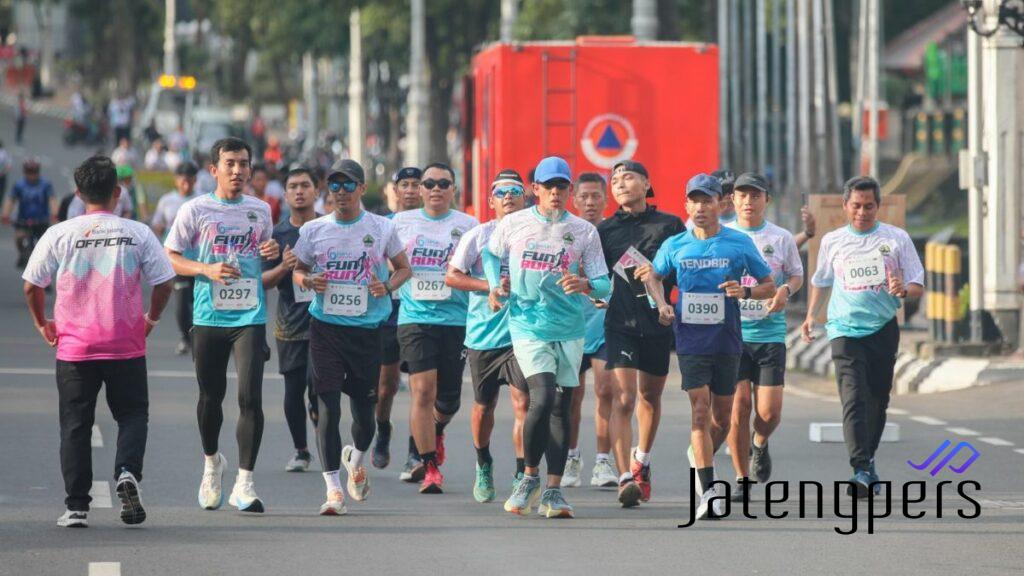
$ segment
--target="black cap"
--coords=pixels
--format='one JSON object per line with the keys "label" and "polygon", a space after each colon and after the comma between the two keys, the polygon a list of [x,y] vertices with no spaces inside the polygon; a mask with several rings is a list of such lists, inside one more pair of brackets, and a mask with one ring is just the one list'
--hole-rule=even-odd
{"label": "black cap", "polygon": [[180,163],[179,163],[174,172],[175,175],[182,176],[193,177],[197,175],[199,170],[198,166],[194,163],[190,161],[185,161]]}
{"label": "black cap", "polygon": [[[612,171],[613,176],[617,172],[623,171],[628,172],[633,172],[641,175],[650,180],[649,173],[642,163],[632,160],[623,160],[618,162],[613,166]],[[652,185],[647,191],[646,197],[649,198],[654,196],[654,190]]]}
{"label": "black cap", "polygon": [[521,186],[524,184],[522,178],[518,172],[513,169],[505,169],[498,173],[492,182],[491,187],[492,189],[501,184],[517,184]]}
{"label": "black cap", "polygon": [[710,175],[720,180],[723,196],[732,194],[734,186],[735,178],[734,172],[728,169],[720,169],[711,173]]}
{"label": "black cap", "polygon": [[351,180],[361,184],[365,183],[365,178],[363,169],[359,163],[350,159],[343,159],[334,163],[327,176],[328,180],[339,174],[345,176]]}
{"label": "black cap", "polygon": [[764,193],[769,193],[769,186],[767,180],[760,174],[753,172],[746,172],[737,177],[733,185],[733,189],[736,190],[743,188],[752,188],[760,191]]}
{"label": "black cap", "polygon": [[414,179],[418,180],[422,179],[422,170],[416,167],[404,167],[395,172],[392,179],[395,184],[405,179]]}

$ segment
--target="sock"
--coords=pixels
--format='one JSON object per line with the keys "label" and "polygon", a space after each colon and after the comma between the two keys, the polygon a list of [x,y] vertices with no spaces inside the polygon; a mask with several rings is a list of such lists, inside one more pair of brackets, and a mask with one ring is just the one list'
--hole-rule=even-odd
{"label": "sock", "polygon": [[448,422],[439,422],[435,421],[435,435],[439,436],[443,435]]}
{"label": "sock", "polygon": [[493,460],[489,450],[489,445],[480,448],[476,448],[477,457],[477,461],[481,466],[486,465],[492,464]]}
{"label": "sock", "polygon": [[597,453],[595,459],[596,462],[609,462],[610,458],[608,453]]}
{"label": "sock", "polygon": [[413,436],[409,435],[409,454],[418,458],[420,457]]}
{"label": "sock", "polygon": [[650,465],[650,453],[642,452],[638,449],[634,453],[635,460],[639,462],[642,466],[646,466]]}
{"label": "sock", "polygon": [[714,467],[708,467],[706,468],[701,468],[697,469],[697,474],[701,485],[705,491],[709,489],[711,484],[714,480]]}
{"label": "sock", "polygon": [[352,449],[350,461],[353,468],[357,468],[362,465],[363,456],[366,453],[355,448]]}
{"label": "sock", "polygon": [[430,451],[432,452],[425,453],[421,455],[421,459],[424,464],[432,463],[437,467],[437,455],[435,451]]}
{"label": "sock", "polygon": [[516,474],[525,474],[525,458],[516,458]]}
{"label": "sock", "polygon": [[205,470],[211,471],[215,469],[216,466],[219,462],[219,453],[212,455],[204,455],[205,462],[204,465]]}
{"label": "sock", "polygon": [[581,450],[577,447],[578,448],[573,448],[569,449],[568,454],[568,458],[577,458],[577,459],[581,457]]}
{"label": "sock", "polygon": [[627,471],[627,472],[623,473],[619,478],[619,483],[621,484],[628,481],[633,480],[633,476],[632,473]]}
{"label": "sock", "polygon": [[238,474],[236,481],[236,484],[239,484],[252,481],[253,472],[241,469],[239,469]]}
{"label": "sock", "polygon": [[335,470],[336,471],[324,472],[323,476],[328,492],[332,490],[342,490],[342,488],[339,471]]}
{"label": "sock", "polygon": [[760,443],[758,443],[756,439],[756,435],[752,435],[752,445],[761,450],[764,446],[764,444]]}

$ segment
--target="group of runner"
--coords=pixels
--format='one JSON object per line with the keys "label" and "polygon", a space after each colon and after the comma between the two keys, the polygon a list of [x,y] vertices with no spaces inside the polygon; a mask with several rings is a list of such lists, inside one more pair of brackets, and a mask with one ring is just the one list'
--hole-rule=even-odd
{"label": "group of runner", "polygon": [[[371,494],[367,460],[379,469],[389,467],[393,401],[402,370],[410,375],[409,453],[400,476],[427,494],[444,492],[445,430],[459,410],[464,366],[468,359],[474,395],[470,427],[477,460],[473,496],[480,503],[497,498],[490,444],[501,385],[509,385],[516,470],[504,509],[513,514],[573,517],[563,489],[582,485],[583,462],[579,442],[585,372],[594,372],[596,444],[591,485],[617,488],[620,506],[634,508],[652,497],[654,443],[673,349],[691,407],[690,465],[695,471],[698,518],[711,519],[724,513],[724,483],[716,481],[714,455],[724,442],[730,447],[739,499],[773,472],[768,443],[781,418],[786,359],[786,304],[804,281],[799,246],[815,235],[814,219],[804,210],[805,229],[796,236],[764,219],[772,194],[767,179],[755,173],[696,174],[685,186],[688,223],[655,207],[649,172],[632,159],[615,164],[608,179],[595,172],[573,176],[565,159],[541,159],[527,184],[517,172],[504,169],[491,182],[489,205],[496,218],[483,224],[454,208],[456,173],[445,164],[401,168],[393,176],[391,215],[379,216],[363,209],[364,169],[352,160],[337,161],[325,178],[334,210],[316,214],[317,182],[305,167],[291,170],[285,181],[289,217],[274,227],[268,204],[243,192],[251,175],[251,147],[229,137],[213,145],[210,170],[217,182],[216,191],[166,207],[164,250],[149,229],[111,214],[117,200],[116,171],[108,158],[91,157],[74,174],[86,214],[48,229],[23,274],[30,310],[43,337],[57,349],[62,461],[67,497],[62,526],[85,526],[92,475],[88,442],[99,388],[103,384],[120,433],[114,474],[126,524],[145,520],[139,491],[146,434],[145,337],[159,321],[172,290],[192,284],[191,345],[199,388],[197,415],[204,461],[197,498],[202,509],[220,508],[228,460],[219,449],[229,359],[233,356],[238,376],[238,474],[227,501],[242,512],[264,512],[252,478],[264,427],[261,380],[271,351],[266,343],[267,289],[279,289],[274,335],[285,386],[284,410],[296,452],[285,470],[306,471],[314,458],[305,435],[311,419],[326,489],[321,515],[345,514],[345,496],[362,501]],[[866,496],[878,480],[873,457],[884,423],[899,335],[894,319],[902,298],[921,295],[921,264],[906,232],[878,221],[879,185],[871,178],[854,178],[843,189],[849,225],[823,237],[803,337],[815,338],[814,317],[825,300],[857,496]],[[349,396],[352,445],[341,445],[341,395]],[[58,290],[54,321],[46,319],[44,288],[54,281]],[[144,315],[140,284],[156,285]],[[190,174],[182,173],[179,190],[185,199]],[[618,209],[605,219],[609,192]]]}

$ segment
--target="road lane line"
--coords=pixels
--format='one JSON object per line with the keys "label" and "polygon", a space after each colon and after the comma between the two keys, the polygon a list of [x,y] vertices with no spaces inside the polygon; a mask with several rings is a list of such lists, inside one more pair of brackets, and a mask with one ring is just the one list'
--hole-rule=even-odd
{"label": "road lane line", "polygon": [[962,436],[979,436],[980,433],[971,429],[967,428],[954,427],[950,427],[945,429],[954,434]]}
{"label": "road lane line", "polygon": [[96,508],[112,508],[112,502],[109,481],[93,481],[93,486],[89,493],[92,498],[91,507]]}
{"label": "road lane line", "polygon": [[121,576],[121,566],[119,562],[90,562],[88,576]]}
{"label": "road lane line", "polygon": [[1014,449],[1014,452],[1024,455],[1024,449]]}
{"label": "road lane line", "polygon": [[948,423],[939,419],[928,416],[911,416],[910,419],[923,424],[930,425],[945,425]]}
{"label": "road lane line", "polygon": [[1013,442],[1008,441],[997,437],[980,437],[979,440],[988,444],[996,446],[1014,446]]}
{"label": "road lane line", "polygon": [[104,444],[103,439],[99,426],[94,424],[92,428],[91,445],[92,448],[103,448]]}
{"label": "road lane line", "polygon": [[909,415],[909,412],[903,409],[895,408],[887,408],[887,413],[891,415],[905,416]]}

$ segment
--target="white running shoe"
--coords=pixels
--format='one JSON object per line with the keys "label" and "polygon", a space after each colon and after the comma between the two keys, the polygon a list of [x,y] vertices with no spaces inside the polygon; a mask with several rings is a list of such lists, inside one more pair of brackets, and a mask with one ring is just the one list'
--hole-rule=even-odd
{"label": "white running shoe", "polygon": [[695,456],[692,444],[688,447],[687,456],[690,467],[695,470],[694,478],[695,486],[695,494],[705,494],[705,489],[702,485],[699,474],[695,473],[699,468],[695,461]]}
{"label": "white running shoe", "polygon": [[319,514],[325,516],[338,516],[347,514],[344,498],[344,493],[340,490],[335,489],[328,492],[326,501],[320,506]]}
{"label": "white running shoe", "polygon": [[229,503],[241,512],[260,513],[264,513],[264,507],[262,501],[256,494],[254,488],[254,484],[251,480],[246,482],[236,482],[229,498]]}
{"label": "white running shoe", "polygon": [[58,527],[79,528],[84,528],[88,526],[87,517],[87,513],[83,511],[75,511],[67,510],[62,516],[58,518],[57,523]]}
{"label": "white running shoe", "polygon": [[561,488],[576,487],[581,487],[582,461],[580,456],[568,458],[564,472],[560,484]]}
{"label": "white running shoe", "polygon": [[618,486],[618,477],[609,460],[600,460],[595,462],[593,469],[592,477],[590,481],[591,486],[602,487],[614,487]]}
{"label": "white running shoe", "polygon": [[140,524],[146,520],[146,513],[141,501],[140,490],[137,480],[132,473],[125,470],[121,474],[116,483],[116,493],[121,503],[120,519],[125,523],[129,525]]}
{"label": "white running shoe", "polygon": [[370,495],[370,485],[365,466],[354,467],[351,462],[352,454],[355,448],[351,445],[345,445],[342,451],[341,460],[348,474],[347,489],[350,496],[357,501],[363,501]]}
{"label": "white running shoe", "polygon": [[214,510],[219,508],[223,504],[222,483],[224,471],[227,465],[227,461],[222,454],[218,453],[218,459],[216,465],[212,467],[204,467],[204,470],[198,494],[198,502],[202,509],[209,510]]}
{"label": "white running shoe", "polygon": [[312,458],[311,454],[308,452],[296,452],[288,462],[285,467],[285,472],[304,472],[308,470],[310,466]]}

